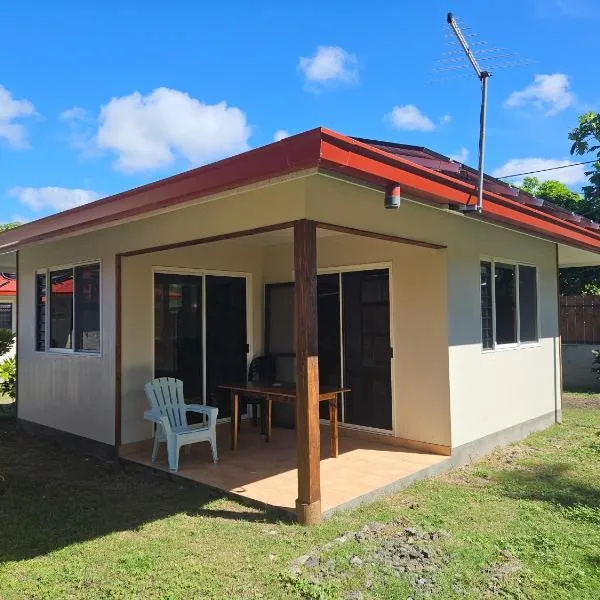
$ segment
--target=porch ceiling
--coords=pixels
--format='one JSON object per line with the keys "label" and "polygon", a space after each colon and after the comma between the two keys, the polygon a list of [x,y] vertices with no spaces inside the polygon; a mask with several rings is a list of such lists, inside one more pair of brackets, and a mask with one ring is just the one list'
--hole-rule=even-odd
{"label": "porch ceiling", "polygon": [[559,268],[591,266],[600,266],[600,254],[584,250],[576,247],[559,244],[558,247],[558,252]]}

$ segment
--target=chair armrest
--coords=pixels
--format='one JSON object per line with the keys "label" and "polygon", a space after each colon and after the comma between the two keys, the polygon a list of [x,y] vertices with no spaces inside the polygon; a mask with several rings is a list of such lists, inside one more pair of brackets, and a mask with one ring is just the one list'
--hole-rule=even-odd
{"label": "chair armrest", "polygon": [[160,411],[156,410],[146,410],[144,413],[144,419],[148,420],[158,425],[161,425],[166,433],[170,433],[171,429],[168,419],[166,416],[161,415]]}
{"label": "chair armrest", "polygon": [[218,408],[204,405],[194,404],[186,405],[186,412],[193,412],[207,415],[209,420],[208,427],[211,429],[215,427],[218,414]]}

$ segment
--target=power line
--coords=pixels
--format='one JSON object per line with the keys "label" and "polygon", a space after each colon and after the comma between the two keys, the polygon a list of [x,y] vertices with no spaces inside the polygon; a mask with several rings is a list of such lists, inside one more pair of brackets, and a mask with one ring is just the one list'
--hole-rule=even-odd
{"label": "power line", "polygon": [[589,164],[593,163],[598,162],[598,159],[593,160],[580,162],[559,166],[542,169],[526,172],[508,175],[498,177],[498,179],[503,179],[516,177],[520,176],[533,174],[565,168],[569,168],[581,165]]}

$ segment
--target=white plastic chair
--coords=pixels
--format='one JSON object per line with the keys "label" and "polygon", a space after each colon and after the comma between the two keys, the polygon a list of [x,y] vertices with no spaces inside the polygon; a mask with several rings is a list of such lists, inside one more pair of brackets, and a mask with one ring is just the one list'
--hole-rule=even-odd
{"label": "white plastic chair", "polygon": [[[186,404],[184,400],[182,381],[174,378],[157,378],[147,383],[143,388],[151,406],[151,410],[144,411],[144,418],[156,424],[151,462],[155,462],[160,443],[166,442],[168,455],[169,468],[173,472],[178,471],[179,451],[182,446],[205,441],[210,443],[214,464],[218,461],[216,438],[216,424],[218,412],[218,408],[195,404]],[[208,415],[208,422],[196,425],[187,425],[187,412],[193,412]]]}

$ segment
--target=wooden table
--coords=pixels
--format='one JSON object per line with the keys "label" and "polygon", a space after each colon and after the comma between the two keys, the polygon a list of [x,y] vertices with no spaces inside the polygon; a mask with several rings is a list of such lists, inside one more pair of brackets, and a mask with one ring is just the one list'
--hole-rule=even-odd
{"label": "wooden table", "polygon": [[[261,397],[265,399],[265,412],[266,442],[271,441],[271,426],[272,402],[278,402],[294,406],[296,399],[296,388],[294,384],[263,384],[251,382],[218,385],[219,388],[229,390],[231,394],[231,449],[236,450],[238,445],[239,423],[239,396]],[[337,397],[344,392],[349,392],[351,388],[331,387],[321,387],[319,393],[319,402],[328,402],[329,408],[330,432],[330,456],[337,458],[339,453],[338,442],[338,408]]]}

